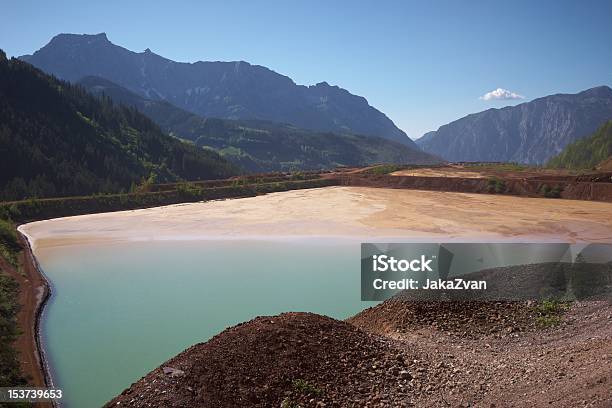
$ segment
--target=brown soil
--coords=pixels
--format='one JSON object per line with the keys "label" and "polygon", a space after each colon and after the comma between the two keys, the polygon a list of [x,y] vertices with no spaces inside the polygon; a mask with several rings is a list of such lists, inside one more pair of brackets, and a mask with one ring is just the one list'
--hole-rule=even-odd
{"label": "brown soil", "polygon": [[605,171],[612,171],[612,157],[609,157],[609,158],[601,162],[597,167],[598,170]]}
{"label": "brown soil", "polygon": [[261,317],[227,330],[205,343],[193,346],[149,374],[111,401],[107,406],[150,407],[392,407],[412,406],[441,407],[447,406],[518,407],[609,407],[612,400],[612,307],[609,303],[593,301],[574,303],[557,328],[542,329],[534,324],[533,306],[526,303],[412,303],[394,299],[362,312],[345,323],[313,314],[288,313],[273,317]]}
{"label": "brown soil", "polygon": [[537,313],[530,303],[508,302],[486,302],[472,301],[458,302],[442,301],[438,302],[428,301],[419,301],[411,302],[399,298],[394,298],[375,307],[367,309],[347,321],[370,332],[381,334],[400,334],[412,335],[423,330],[434,330],[446,335],[476,338],[486,335],[504,337],[509,333],[532,331],[536,326]]}

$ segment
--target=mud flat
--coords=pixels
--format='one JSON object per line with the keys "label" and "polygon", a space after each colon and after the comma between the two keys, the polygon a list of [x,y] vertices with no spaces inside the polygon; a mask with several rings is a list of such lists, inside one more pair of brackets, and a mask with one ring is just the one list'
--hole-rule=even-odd
{"label": "mud flat", "polygon": [[520,240],[612,242],[612,203],[544,199],[507,196],[357,187],[330,187],[326,188],[284,192],[249,198],[177,205],[138,210],[70,217],[34,222],[21,226],[19,230],[30,237],[36,254],[37,248],[89,243],[140,240],[224,239],[290,236],[343,236],[359,240],[371,238],[390,238],[451,240],[477,240],[485,238],[505,240]]}

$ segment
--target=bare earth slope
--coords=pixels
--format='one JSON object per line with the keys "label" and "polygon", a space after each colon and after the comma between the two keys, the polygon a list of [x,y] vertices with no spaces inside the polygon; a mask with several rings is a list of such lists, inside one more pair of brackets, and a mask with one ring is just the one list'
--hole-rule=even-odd
{"label": "bare earth slope", "polygon": [[[586,406],[607,407],[612,399],[612,308],[608,302],[584,302],[574,304],[564,317],[561,327],[550,329],[539,329],[529,325],[526,316],[530,309],[516,304],[510,307],[493,306],[485,316],[482,308],[473,305],[463,310],[463,304],[456,304],[457,309],[451,310],[447,304],[444,311],[430,304],[429,316],[435,314],[436,318],[424,322],[420,321],[418,312],[410,322],[400,318],[394,321],[394,316],[406,316],[406,309],[413,309],[415,305],[403,302],[387,302],[350,319],[353,323],[371,332],[389,335],[405,348],[426,356],[429,365],[423,375],[427,379],[430,392],[419,393],[414,401],[419,406],[468,406],[529,407],[544,406],[569,407]],[[507,320],[516,320],[511,325]],[[387,324],[381,325],[381,318]],[[478,330],[482,334],[474,335]]]}
{"label": "bare earth slope", "polygon": [[360,406],[365,399],[384,400],[386,405],[401,406],[403,398],[402,385],[406,387],[409,377],[400,351],[396,350],[390,342],[382,337],[368,334],[349,324],[318,315],[307,313],[286,313],[272,317],[261,317],[226,330],[206,343],[195,345],[152,372],[112,401],[108,406],[218,407],[279,407],[284,400],[286,404],[306,403],[312,406],[337,406],[337,401],[344,401],[343,406]]}

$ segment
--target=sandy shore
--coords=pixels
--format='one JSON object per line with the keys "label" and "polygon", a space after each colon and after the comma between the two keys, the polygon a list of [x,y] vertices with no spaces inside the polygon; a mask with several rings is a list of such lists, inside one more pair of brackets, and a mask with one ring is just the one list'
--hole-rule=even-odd
{"label": "sandy shore", "polygon": [[276,193],[250,198],[178,205],[138,210],[78,216],[35,222],[21,226],[19,230],[29,236],[35,250],[49,247],[114,241],[177,239],[242,238],[340,236],[361,240],[390,238],[412,240],[463,240],[474,241],[487,239],[527,241],[531,240],[560,241],[612,242],[612,204],[599,202],[409,190],[351,187],[331,187]]}

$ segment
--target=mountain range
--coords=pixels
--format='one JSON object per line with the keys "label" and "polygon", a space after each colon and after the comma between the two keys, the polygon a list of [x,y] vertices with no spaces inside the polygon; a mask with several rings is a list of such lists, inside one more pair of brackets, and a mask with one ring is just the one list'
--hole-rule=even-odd
{"label": "mountain range", "polygon": [[513,162],[532,164],[543,164],[558,154],[569,144],[592,133],[606,121],[612,119],[612,89],[606,86],[600,86],[575,94],[559,94],[547,96],[514,106],[488,110],[470,115],[440,127],[437,131],[427,133],[417,140],[417,144],[425,151],[436,154],[449,161],[490,161]]}
{"label": "mountain range", "polygon": [[19,58],[47,72],[65,80],[75,82],[87,76],[98,76],[111,81],[149,100],[163,100],[187,111],[206,117],[243,120],[264,120],[291,124],[299,128],[326,132],[359,134],[386,138],[416,149],[414,142],[383,113],[368,104],[365,98],[351,94],[347,90],[322,82],[312,86],[297,85],[294,81],[267,68],[242,61],[228,62],[202,62],[188,63],[176,62],[156,54],[149,49],[139,53],[131,51],[110,42],[105,33],[94,35],[59,34],[46,45],[32,55],[25,55]]}
{"label": "mountain range", "polygon": [[103,33],[95,35],[60,34],[35,53],[20,58],[55,76],[81,85],[98,96],[105,95],[117,103],[135,107],[172,135],[192,141],[198,146],[213,148],[248,171],[292,170],[331,167],[339,165],[365,165],[377,162],[432,163],[437,156],[450,161],[499,161],[541,165],[560,153],[568,145],[591,134],[606,121],[612,119],[612,89],[604,85],[575,94],[555,94],[517,105],[475,113],[445,125],[413,142],[381,112],[370,106],[366,100],[343,89],[323,82],[313,86],[297,85],[289,78],[264,67],[243,62],[175,62],[147,50],[137,53],[115,45]]}
{"label": "mountain range", "polygon": [[234,120],[202,117],[177,107],[164,100],[149,100],[103,78],[90,76],[81,79],[76,83],[94,95],[109,98],[116,103],[134,107],[149,117],[165,131],[174,136],[192,141],[198,146],[212,148],[248,172],[286,171],[312,169],[331,168],[338,166],[352,166],[369,165],[377,163],[438,163],[440,160],[428,154],[391,140],[370,136],[312,131],[298,128],[292,125],[260,120]]}

